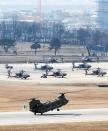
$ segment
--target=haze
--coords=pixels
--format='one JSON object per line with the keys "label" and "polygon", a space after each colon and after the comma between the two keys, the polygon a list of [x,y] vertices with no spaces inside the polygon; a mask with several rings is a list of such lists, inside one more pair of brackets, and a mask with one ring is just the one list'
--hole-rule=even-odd
{"label": "haze", "polygon": [[[70,4],[68,5],[73,4],[86,4],[84,5],[89,4],[93,4],[93,1],[95,0],[83,0],[83,3],[82,0],[58,0],[60,1],[56,0],[42,0],[43,4],[47,5],[45,4],[49,5],[50,4],[57,4],[61,5]],[[3,5],[34,5],[35,2],[37,5],[38,0],[0,0],[0,4]]]}

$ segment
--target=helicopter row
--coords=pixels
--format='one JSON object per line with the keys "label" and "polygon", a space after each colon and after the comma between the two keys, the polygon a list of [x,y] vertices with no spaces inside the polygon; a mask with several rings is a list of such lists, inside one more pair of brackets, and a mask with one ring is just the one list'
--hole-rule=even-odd
{"label": "helicopter row", "polygon": [[56,77],[63,78],[68,75],[66,74],[68,73],[65,73],[59,69],[56,71],[51,72],[51,74],[49,74],[49,72],[44,73],[46,74],[42,74],[41,78],[47,78],[48,76],[52,76]]}
{"label": "helicopter row", "polygon": [[[61,78],[63,78],[67,76],[67,73],[63,72],[61,69],[58,69],[54,71],[54,68],[51,66],[47,64],[43,65],[39,67],[37,63],[35,63],[34,62],[35,70],[41,70],[46,72],[42,74],[41,77],[42,78],[46,78],[50,76]],[[74,72],[74,69],[81,69],[85,70],[85,75],[93,75],[100,76],[104,76],[108,73],[104,71],[100,68],[96,68],[95,70],[90,69],[93,67],[89,64],[85,63],[85,62],[76,66],[74,61],[72,64],[72,69]],[[5,65],[6,70],[7,68],[8,77],[13,77],[17,78],[26,79],[30,77],[30,76],[26,71],[22,70],[14,74],[16,75],[12,76],[11,74],[11,70],[13,69],[13,66],[7,65]]]}
{"label": "helicopter row", "polygon": [[[53,67],[46,64],[40,67],[36,67],[35,70],[41,70],[46,72],[40,76],[42,77],[40,78],[47,78],[48,76],[52,76],[56,77],[63,78],[68,74],[66,73],[65,73],[59,69],[54,71],[52,71],[53,69]],[[17,73],[14,74],[16,75],[12,75],[12,71],[10,70],[14,69],[9,67],[12,67],[8,65],[8,68],[6,68],[6,65],[5,68],[7,69],[8,77],[13,77],[17,78],[26,79],[30,77],[30,76],[26,71],[22,70]]]}
{"label": "helicopter row", "polygon": [[81,64],[80,64],[77,66],[75,66],[75,62],[71,63],[73,64],[72,70],[74,71],[74,69],[81,69],[85,70],[85,75],[93,75],[100,76],[104,76],[108,73],[107,72],[100,68],[99,67],[91,71],[93,72],[89,73],[89,72],[91,69],[93,67],[85,62]]}
{"label": "helicopter row", "polygon": [[51,66],[47,64],[40,66],[42,67],[37,67],[38,64],[36,63],[34,63],[35,67],[35,70],[42,70],[46,72],[43,74],[42,74],[41,78],[47,78],[49,76],[59,77],[60,79],[60,77],[63,78],[68,75],[66,74],[68,73],[65,73],[60,69],[55,70],[57,71],[52,71],[54,68]]}

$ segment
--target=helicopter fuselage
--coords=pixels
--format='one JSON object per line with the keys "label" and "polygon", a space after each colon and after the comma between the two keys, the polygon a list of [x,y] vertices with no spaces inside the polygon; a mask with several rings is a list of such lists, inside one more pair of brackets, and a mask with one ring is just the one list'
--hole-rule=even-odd
{"label": "helicopter fuselage", "polygon": [[68,101],[65,96],[61,96],[63,95],[60,96],[56,99],[54,101],[50,101],[48,102],[42,103],[38,100],[32,99],[29,103],[29,107],[30,111],[34,113],[36,116],[36,113],[41,113],[41,115],[46,112],[50,111],[54,111],[52,110],[57,109],[59,112],[59,108],[67,104],[68,102]]}

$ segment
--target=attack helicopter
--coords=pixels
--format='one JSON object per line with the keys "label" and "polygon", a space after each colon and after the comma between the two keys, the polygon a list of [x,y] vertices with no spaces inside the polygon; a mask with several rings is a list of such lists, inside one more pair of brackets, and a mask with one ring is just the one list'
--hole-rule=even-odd
{"label": "attack helicopter", "polygon": [[88,73],[88,72],[87,70],[86,75],[93,75],[102,76],[102,77],[107,74],[107,73],[100,68],[98,68],[94,70],[93,69],[92,73]]}
{"label": "attack helicopter", "polygon": [[54,77],[59,77],[63,78],[68,75],[67,74],[67,73],[62,72],[61,70],[56,70],[58,71],[54,71],[53,74]]}
{"label": "attack helicopter", "polygon": [[9,69],[7,70],[8,76],[9,79],[10,77],[13,78],[17,78],[26,79],[30,77],[30,76],[26,71],[22,70],[20,72],[16,73],[14,74],[16,75],[12,75],[12,71]]}
{"label": "attack helicopter", "polygon": [[99,62],[99,57],[95,57],[85,56],[87,57],[83,57],[81,61],[84,63],[87,62]]}
{"label": "attack helicopter", "polygon": [[21,70],[20,72],[16,73],[15,77],[17,78],[26,79],[30,77],[30,75],[25,71]]}
{"label": "attack helicopter", "polygon": [[68,75],[66,74],[68,73],[63,72],[59,69],[55,71],[53,71],[50,75],[48,71],[47,70],[45,74],[42,74],[41,78],[47,78],[47,76],[52,76],[56,77],[63,78]]}
{"label": "attack helicopter", "polygon": [[11,66],[7,64],[5,66],[6,69],[13,69],[13,66]]}
{"label": "attack helicopter", "polygon": [[48,65],[48,64],[43,65],[39,68],[38,66],[37,68],[38,63],[34,63],[35,69],[36,70],[47,70],[51,71],[53,68],[53,67]]}
{"label": "attack helicopter", "polygon": [[50,64],[57,63],[64,63],[64,58],[62,57],[58,58],[60,59],[54,58],[53,56],[49,58],[48,59],[48,63],[52,63]]}
{"label": "attack helicopter", "polygon": [[51,64],[55,63],[58,63],[57,59],[53,57],[51,57],[48,59],[48,63],[53,63]]}
{"label": "attack helicopter", "polygon": [[73,71],[74,68],[79,69],[90,69],[91,67],[92,66],[86,63],[79,64],[78,66],[75,66],[75,62],[73,62],[72,65],[73,66],[72,69]]}

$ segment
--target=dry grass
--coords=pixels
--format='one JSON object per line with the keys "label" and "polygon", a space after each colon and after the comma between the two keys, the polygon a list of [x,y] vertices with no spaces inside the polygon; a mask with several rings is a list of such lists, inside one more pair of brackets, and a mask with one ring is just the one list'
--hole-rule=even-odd
{"label": "dry grass", "polygon": [[[93,87],[88,86],[90,87],[70,86],[59,86],[49,85],[51,86],[45,85],[47,86],[42,85],[38,85],[31,83],[22,83],[12,82],[4,83],[2,80],[0,83],[0,111],[9,111],[22,110],[24,104],[29,100],[26,100],[34,97],[43,100],[41,101],[52,100],[56,98],[58,94],[56,93],[60,92],[64,92],[71,91],[73,92],[69,94],[66,94],[66,96],[69,100],[69,103],[62,109],[67,109],[86,108],[94,108],[96,107],[101,108],[108,107],[108,88],[99,88],[95,86]],[[79,91],[80,90],[82,91]],[[74,92],[75,91],[77,92]]]}
{"label": "dry grass", "polygon": [[95,122],[93,123],[74,123],[58,124],[52,124],[48,125],[50,124],[36,125],[29,125],[25,126],[27,125],[21,126],[22,125],[18,126],[0,126],[0,131],[108,131],[108,122]]}

